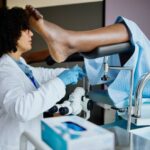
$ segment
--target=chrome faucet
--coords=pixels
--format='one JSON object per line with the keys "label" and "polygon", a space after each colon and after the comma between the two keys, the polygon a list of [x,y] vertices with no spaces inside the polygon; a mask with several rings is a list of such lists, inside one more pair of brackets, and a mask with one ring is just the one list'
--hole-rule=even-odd
{"label": "chrome faucet", "polygon": [[138,117],[137,118],[141,117],[141,112],[142,100],[142,96],[143,90],[147,83],[150,79],[150,73],[147,73],[143,75],[140,80],[137,87],[135,94],[135,104],[134,117]]}

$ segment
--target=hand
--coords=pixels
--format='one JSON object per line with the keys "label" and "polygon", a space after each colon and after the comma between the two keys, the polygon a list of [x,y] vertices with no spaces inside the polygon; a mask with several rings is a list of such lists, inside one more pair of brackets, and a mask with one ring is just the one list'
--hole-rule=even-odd
{"label": "hand", "polygon": [[84,63],[82,67],[82,69],[85,77],[86,75],[87,77],[87,74],[86,69]]}
{"label": "hand", "polygon": [[82,69],[78,66],[75,66],[72,68],[64,71],[59,75],[58,76],[64,83],[66,85],[72,84],[76,84],[80,78],[81,80],[85,75]]}

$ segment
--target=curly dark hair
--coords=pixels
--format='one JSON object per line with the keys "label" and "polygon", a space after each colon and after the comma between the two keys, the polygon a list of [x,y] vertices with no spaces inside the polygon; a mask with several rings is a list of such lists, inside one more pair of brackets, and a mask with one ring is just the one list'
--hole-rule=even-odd
{"label": "curly dark hair", "polygon": [[21,31],[28,29],[29,29],[29,19],[27,14],[25,10],[21,8],[17,7],[15,7],[11,9],[5,8],[1,8],[0,11],[0,57],[4,54],[10,52],[16,52],[17,50],[16,45],[17,47],[17,41],[20,37],[21,35]]}

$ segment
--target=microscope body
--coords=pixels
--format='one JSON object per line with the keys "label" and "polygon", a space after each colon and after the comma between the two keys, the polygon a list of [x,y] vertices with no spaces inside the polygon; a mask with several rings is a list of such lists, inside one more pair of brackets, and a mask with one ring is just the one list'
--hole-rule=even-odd
{"label": "microscope body", "polygon": [[59,113],[61,115],[79,115],[83,110],[85,120],[90,118],[90,111],[92,110],[93,106],[93,102],[85,95],[85,91],[84,88],[80,87],[77,87],[70,95],[68,100],[66,100],[61,104],[57,104],[51,108],[49,109],[49,113],[52,114]]}

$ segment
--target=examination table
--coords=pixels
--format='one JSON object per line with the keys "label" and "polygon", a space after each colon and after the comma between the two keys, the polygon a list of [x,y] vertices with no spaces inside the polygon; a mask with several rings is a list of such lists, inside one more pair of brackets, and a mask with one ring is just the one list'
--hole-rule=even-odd
{"label": "examination table", "polygon": [[[117,125],[107,129],[113,132],[115,136],[115,149],[119,149],[124,150],[122,149],[131,150],[129,149],[135,150],[140,149],[145,150],[149,149],[150,145],[150,139],[148,135],[150,131],[150,127],[145,127],[145,125],[150,125],[150,114],[145,114],[147,115],[146,117],[142,110],[148,110],[149,108],[149,104],[142,104],[142,94],[144,87],[146,84],[150,79],[150,74],[148,73],[141,77],[141,79],[138,84],[134,98],[135,98],[135,103],[133,104],[132,100],[133,80],[132,68],[129,66],[130,67],[116,66],[109,66],[105,60],[104,65],[104,70],[106,70],[106,74],[102,77],[105,81],[106,80],[108,79],[107,75],[107,71],[109,71],[109,69],[115,69],[119,70],[124,69],[131,72],[130,88],[129,99],[129,106],[125,108],[116,108],[113,104],[112,100],[109,97],[107,91],[105,89],[101,91],[100,90],[96,91],[89,90],[88,93],[89,97],[98,104],[99,104],[104,107],[103,103],[109,106],[109,108],[114,109],[118,112],[120,113],[123,118],[128,120],[127,126],[127,130],[117,126]],[[125,63],[125,58],[123,57],[125,53],[130,53],[132,48],[133,48],[131,44],[132,43],[126,42],[128,43],[123,43],[106,46],[101,47],[89,53],[81,53],[81,56],[83,56],[89,59],[93,58],[102,57],[102,56],[106,57],[109,55],[116,53],[120,53],[120,54],[123,64]],[[26,141],[30,141],[38,149],[42,149],[44,150],[51,149],[41,141],[40,136],[41,135],[31,135],[31,131],[27,131],[22,134],[21,142],[20,146],[20,150],[26,150]],[[131,122],[138,126],[142,126],[144,128],[139,128],[132,130],[131,129]]]}

